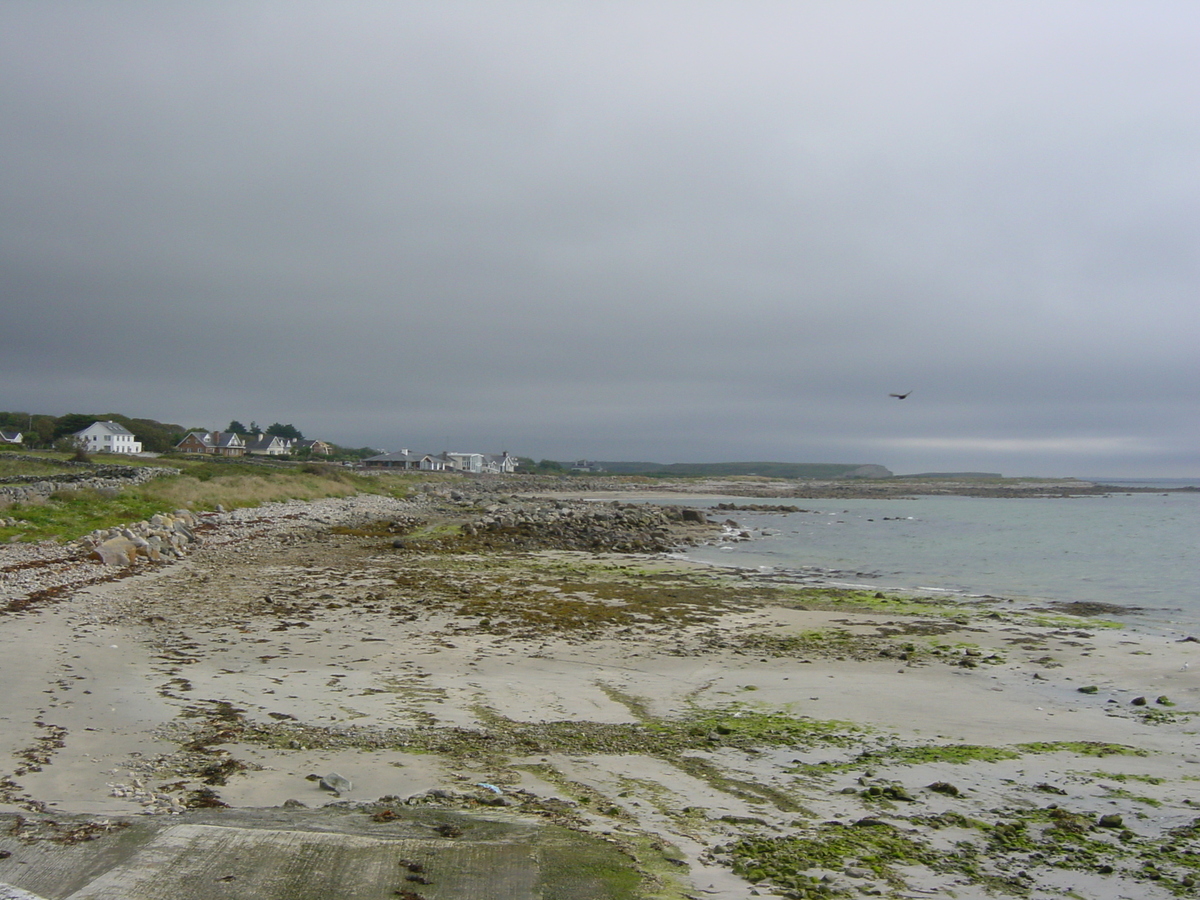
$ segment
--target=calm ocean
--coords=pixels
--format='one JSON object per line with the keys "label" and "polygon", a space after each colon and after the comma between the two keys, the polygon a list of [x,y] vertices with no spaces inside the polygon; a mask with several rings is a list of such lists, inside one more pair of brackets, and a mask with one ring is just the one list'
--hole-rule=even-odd
{"label": "calm ocean", "polygon": [[[881,500],[801,500],[757,501],[752,498],[725,498],[731,503],[778,502],[808,510],[789,514],[716,511],[714,519],[730,518],[755,535],[754,539],[689,549],[684,556],[698,561],[881,589],[907,589],[1005,597],[1023,601],[1095,601],[1140,608],[1131,619],[1200,632],[1200,492],[1113,494],[1103,496],[1060,499],[1001,499],[939,496]],[[1163,482],[1162,487],[1175,487],[1196,482]],[[1121,482],[1126,485],[1153,486],[1155,482]]]}

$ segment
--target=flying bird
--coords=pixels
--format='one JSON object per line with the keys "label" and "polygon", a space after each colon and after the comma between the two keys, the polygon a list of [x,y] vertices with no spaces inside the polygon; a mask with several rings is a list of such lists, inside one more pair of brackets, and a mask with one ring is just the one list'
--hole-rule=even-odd
{"label": "flying bird", "polygon": [[911,390],[903,394],[897,393],[892,393],[888,396],[894,398],[901,400],[906,399],[912,392]]}

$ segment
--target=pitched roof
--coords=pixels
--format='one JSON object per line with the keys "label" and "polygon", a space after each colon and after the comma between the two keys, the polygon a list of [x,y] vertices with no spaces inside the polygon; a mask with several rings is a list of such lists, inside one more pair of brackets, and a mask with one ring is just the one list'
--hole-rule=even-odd
{"label": "pitched roof", "polygon": [[117,435],[128,435],[132,436],[132,432],[120,424],[110,420],[108,421],[97,421],[78,432],[74,434],[79,435],[98,426],[102,431],[106,431],[110,434]]}
{"label": "pitched roof", "polygon": [[286,446],[286,442],[277,435],[261,435],[253,439],[246,440],[245,445],[248,450],[263,450],[271,448],[273,445]]}
{"label": "pitched roof", "polygon": [[181,444],[192,438],[207,447],[215,447],[244,446],[243,440],[234,432],[202,432],[192,431],[179,442]]}
{"label": "pitched roof", "polygon": [[387,461],[391,462],[400,461],[419,461],[430,455],[426,454],[414,453],[407,450],[399,450],[366,458],[363,462],[372,461]]}

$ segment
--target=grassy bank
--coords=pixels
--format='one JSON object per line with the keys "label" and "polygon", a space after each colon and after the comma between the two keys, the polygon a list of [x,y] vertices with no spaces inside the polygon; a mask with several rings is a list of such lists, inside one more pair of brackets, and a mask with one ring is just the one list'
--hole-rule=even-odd
{"label": "grassy bank", "polygon": [[[396,473],[362,475],[337,466],[317,463],[267,463],[245,460],[204,460],[175,457],[132,461],[116,457],[96,456],[95,464],[130,464],[180,469],[182,474],[160,477],[143,484],[117,489],[62,489],[48,498],[0,507],[0,517],[19,520],[16,526],[0,526],[0,541],[72,540],[94,530],[147,519],[157,513],[184,508],[197,512],[258,506],[264,503],[295,499],[309,500],[365,493],[404,497],[411,491],[419,476]],[[33,475],[53,480],[57,475],[81,470],[65,466],[66,454],[39,453],[36,460],[17,459],[0,454],[0,476]]]}

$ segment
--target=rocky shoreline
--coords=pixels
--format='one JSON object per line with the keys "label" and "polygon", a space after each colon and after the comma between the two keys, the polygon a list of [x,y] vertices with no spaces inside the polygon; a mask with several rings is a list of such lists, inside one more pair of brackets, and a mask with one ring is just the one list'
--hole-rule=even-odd
{"label": "rocky shoreline", "polygon": [[398,500],[377,495],[360,495],[350,498],[263,504],[258,507],[196,514],[184,509],[146,521],[97,531],[71,542],[11,543],[0,547],[0,609],[21,610],[32,602],[182,560],[197,549],[214,549],[249,541],[291,540],[298,534],[332,528],[353,529],[385,522],[398,549],[409,542],[408,532],[418,531],[417,540],[428,546],[428,535],[420,535],[420,523],[429,517],[440,524],[453,523],[454,532],[444,536],[458,546],[489,550],[534,548],[627,553],[664,553],[715,535],[718,530],[699,509],[626,503],[549,500],[487,493],[469,498],[457,488],[441,487],[425,491],[412,500]]}
{"label": "rocky shoreline", "polygon": [[472,488],[485,493],[530,495],[547,494],[608,496],[641,494],[645,493],[790,499],[868,499],[939,495],[1010,498],[1053,498],[1102,495],[1113,493],[1156,493],[1196,490],[1192,488],[1135,487],[1115,486],[1072,479],[1032,479],[1010,478],[997,479],[909,478],[900,477],[835,480],[758,478],[749,476],[724,478],[658,479],[646,477],[518,476],[481,478]]}
{"label": "rocky shoreline", "polygon": [[103,847],[144,818],[206,826],[238,811],[268,811],[281,822],[353,820],[384,836],[420,815],[437,814],[436,827],[471,831],[471,816],[505,814],[515,822],[549,822],[612,844],[639,874],[633,897],[782,897],[1061,896],[1071,886],[1101,900],[1133,895],[1152,900],[1188,894],[1200,866],[1200,813],[1188,799],[1200,769],[1192,734],[1200,703],[1191,636],[1140,634],[1081,617],[1015,610],[996,598],[963,605],[778,582],[683,564],[666,551],[732,526],[706,517],[736,513],[438,484],[402,500],[365,496],[198,515],[184,555],[111,566],[87,557],[88,547],[0,547],[0,672],[9,692],[0,727],[0,810],[15,826],[0,833],[0,880],[57,900],[52,875],[30,875],[39,842]]}

